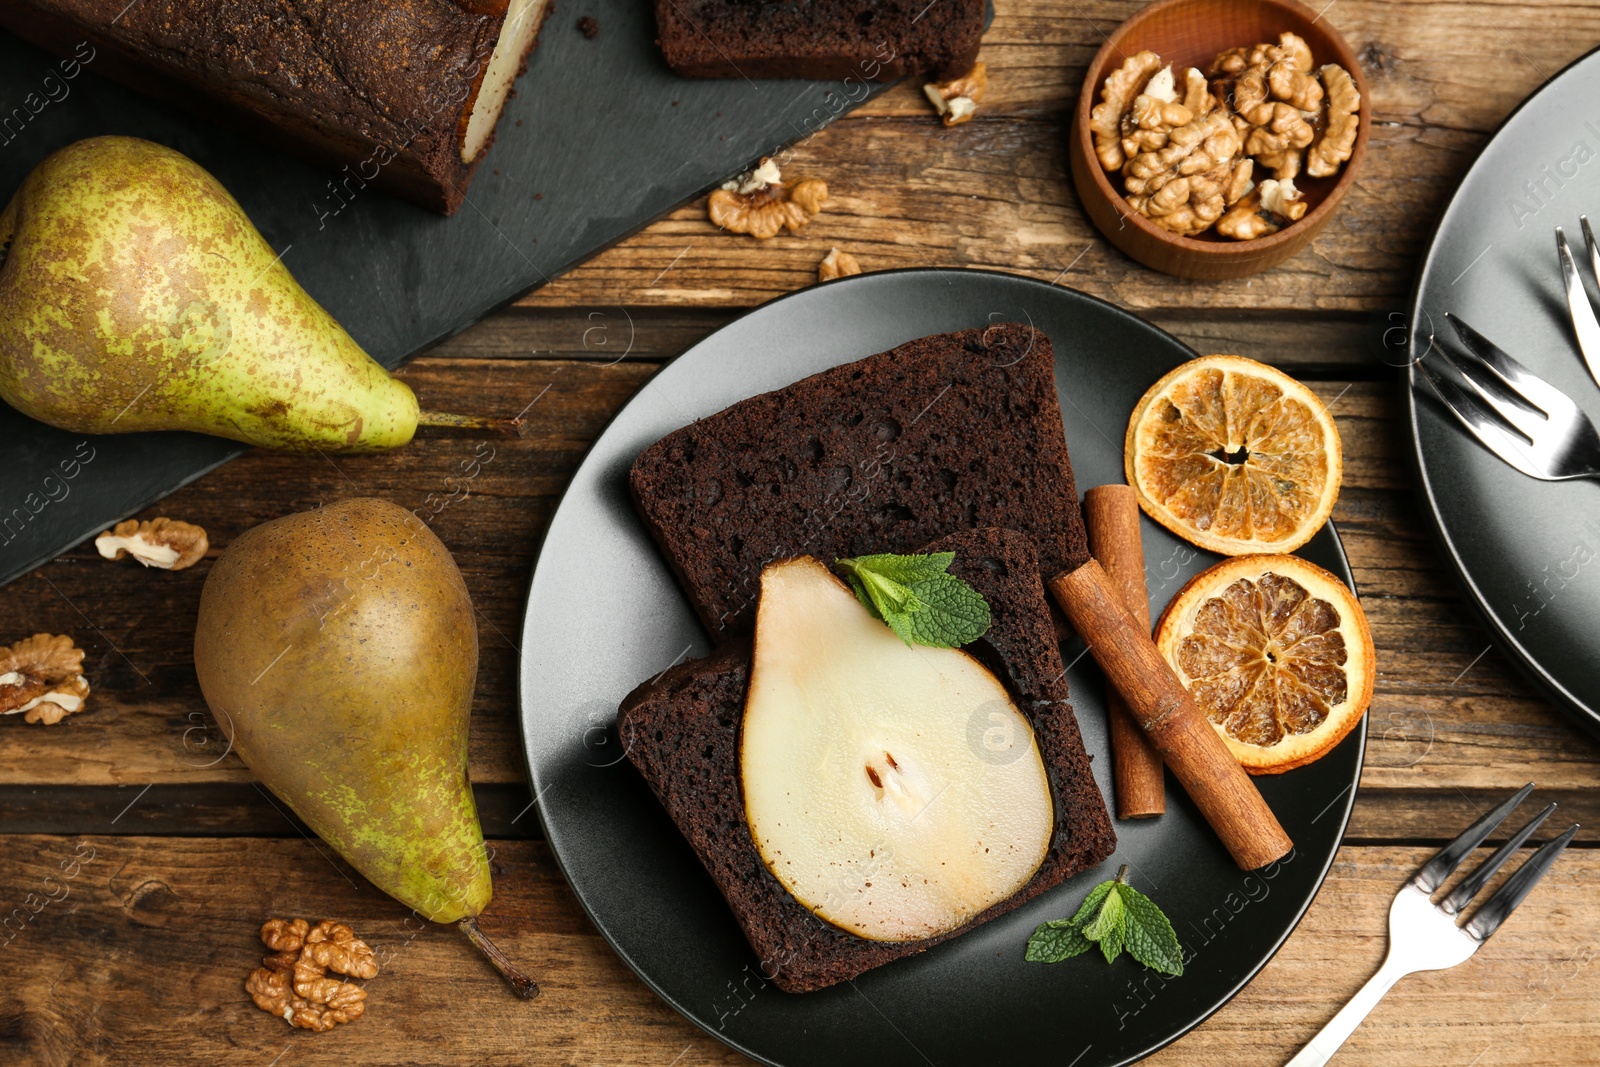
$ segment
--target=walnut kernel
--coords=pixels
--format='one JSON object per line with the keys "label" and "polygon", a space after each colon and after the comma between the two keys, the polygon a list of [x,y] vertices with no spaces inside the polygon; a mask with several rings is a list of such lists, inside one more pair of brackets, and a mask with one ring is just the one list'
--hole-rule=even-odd
{"label": "walnut kernel", "polygon": [[950,127],[969,121],[983,100],[988,83],[986,63],[979,61],[965,74],[946,82],[925,84],[924,92],[943,120],[945,126]]}
{"label": "walnut kernel", "polygon": [[1209,91],[1207,80],[1202,72],[1192,67],[1187,69],[1183,106],[1197,117],[1209,114],[1217,105],[1217,100]]}
{"label": "walnut kernel", "polygon": [[1292,180],[1279,180],[1267,179],[1261,183],[1259,190],[1262,210],[1291,221],[1297,221],[1305,215],[1309,204],[1304,200],[1301,190],[1297,189]]}
{"label": "walnut kernel", "polygon": [[1322,131],[1310,149],[1306,173],[1313,177],[1331,176],[1351,157],[1359,125],[1360,94],[1350,73],[1334,63],[1322,67],[1319,73],[1327,95],[1326,117]]}
{"label": "walnut kernel", "polygon": [[1172,131],[1193,121],[1196,113],[1178,101],[1173,72],[1170,65],[1153,75],[1121,120],[1122,139],[1121,144],[1125,156],[1130,159],[1144,152],[1156,151],[1166,146]]}
{"label": "walnut kernel", "polygon": [[1234,204],[1216,223],[1217,232],[1222,236],[1237,240],[1250,240],[1277,232],[1279,226],[1262,212],[1259,192],[1254,190]]}
{"label": "walnut kernel", "polygon": [[818,278],[819,282],[862,273],[862,267],[853,255],[834,247],[818,264]]}
{"label": "walnut kernel", "polygon": [[0,649],[0,714],[23,714],[26,722],[54,725],[70,714],[81,711],[90,693],[90,687],[82,673],[83,651],[75,646],[71,638],[41,633]]}
{"label": "walnut kernel", "polygon": [[799,234],[829,196],[826,184],[820,179],[804,178],[792,183],[783,182],[778,166],[769,158],[764,158],[757,168],[728,182],[710,194],[708,205],[709,220],[720,228],[762,239],[770,239],[786,228],[792,234]]}
{"label": "walnut kernel", "polygon": [[1305,41],[1292,33],[1283,33],[1277,45],[1266,43],[1220,53],[1209,66],[1213,74],[1221,75],[1214,89],[1232,107],[1245,151],[1264,167],[1270,167],[1278,180],[1291,180],[1301,172],[1305,152],[1316,135],[1310,120],[1318,118],[1325,93],[1311,66],[1311,52]]}
{"label": "walnut kernel", "polygon": [[1272,168],[1277,180],[1292,180],[1301,170],[1305,150],[1313,143],[1315,132],[1297,109],[1286,103],[1273,101],[1261,104],[1247,113],[1241,113],[1249,125],[1243,139],[1244,151],[1265,166]]}
{"label": "walnut kernel", "polygon": [[209,546],[206,531],[199,526],[163,517],[142,522],[132,519],[126,520],[96,537],[95,548],[104,559],[119,560],[130,555],[145,566],[171,570],[185,569],[203,558]]}
{"label": "walnut kernel", "polygon": [[244,986],[258,1008],[282,1017],[293,1026],[324,1032],[339,1024],[354,1021],[365,1012],[366,991],[358,985],[327,977],[328,970],[351,977],[370,979],[379,973],[374,951],[346,925],[326,920],[311,928],[305,920],[272,919],[263,925],[260,938],[275,954],[263,958],[263,966],[251,973]]}
{"label": "walnut kernel", "polygon": [[280,919],[273,919],[267,921],[262,927],[260,936],[264,944],[278,953],[297,953],[303,946],[310,927],[309,923],[303,919],[286,920]]}
{"label": "walnut kernel", "polygon": [[378,968],[374,952],[365,942],[355,937],[353,930],[348,925],[325,920],[307,934],[301,959],[313,959],[316,965],[347,976],[368,979],[376,977]]}
{"label": "walnut kernel", "polygon": [[1219,219],[1229,203],[1228,197],[1246,186],[1248,171],[1241,180],[1240,142],[1231,120],[1219,109],[1172,132],[1168,146],[1157,151],[1144,153],[1130,160],[1124,169],[1128,204],[1156,224],[1186,237],[1200,233]]}
{"label": "walnut kernel", "polygon": [[1105,79],[1101,93],[1101,102],[1091,110],[1090,129],[1094,139],[1097,156],[1104,170],[1113,171],[1121,169],[1127,160],[1122,144],[1122,120],[1145,85],[1162,67],[1162,61],[1156,53],[1146,50],[1131,56]]}
{"label": "walnut kernel", "polygon": [[1303,217],[1308,209],[1308,205],[1292,180],[1267,179],[1231,207],[1217,222],[1217,230],[1220,235],[1237,240],[1250,240],[1277,232],[1284,226]]}

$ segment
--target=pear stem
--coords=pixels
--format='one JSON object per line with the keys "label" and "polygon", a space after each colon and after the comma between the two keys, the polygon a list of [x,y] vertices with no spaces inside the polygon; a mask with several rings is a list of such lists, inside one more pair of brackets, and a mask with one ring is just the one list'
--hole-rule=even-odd
{"label": "pear stem", "polygon": [[507,418],[487,417],[435,411],[421,411],[418,417],[418,426],[451,430],[484,431],[521,438],[527,436],[527,420],[522,416]]}
{"label": "pear stem", "polygon": [[541,992],[536,981],[526,975],[491,941],[478,928],[475,917],[469,916],[459,921],[458,926],[472,943],[506,980],[516,994],[523,999],[532,1000]]}

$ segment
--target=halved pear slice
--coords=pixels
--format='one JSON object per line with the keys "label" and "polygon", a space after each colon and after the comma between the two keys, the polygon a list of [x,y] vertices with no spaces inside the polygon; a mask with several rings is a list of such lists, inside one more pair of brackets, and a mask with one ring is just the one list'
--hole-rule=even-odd
{"label": "halved pear slice", "polygon": [[747,819],[758,850],[775,877],[796,899],[824,920],[865,938],[887,941],[919,940],[947,933],[1024,887],[1044,860],[1054,829],[1054,811],[1046,771],[1030,726],[996,677],[965,651],[906,645],[818,560],[804,557],[771,565],[762,572],[751,679],[741,733],[740,770]]}
{"label": "halved pear slice", "polygon": [[462,138],[460,152],[463,163],[471,163],[486,147],[503,110],[512,86],[542,24],[548,0],[508,0],[500,35],[472,105]]}

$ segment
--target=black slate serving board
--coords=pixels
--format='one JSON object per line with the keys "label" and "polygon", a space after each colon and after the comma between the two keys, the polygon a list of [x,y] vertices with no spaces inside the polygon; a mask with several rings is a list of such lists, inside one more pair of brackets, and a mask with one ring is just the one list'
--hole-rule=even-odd
{"label": "black slate serving board", "polygon": [[[392,368],[746,167],[754,159],[807,136],[883,87],[860,83],[681,79],[669,72],[654,44],[654,15],[642,0],[560,0],[499,127],[498,137],[456,217],[444,219],[370,189],[343,200],[331,192],[332,172],[261,147],[251,140],[97,77],[92,59],[73,80],[45,82],[57,59],[0,32],[0,196],[6,197],[46,154],[81,138],[110,133],[146,137],[186,153],[214,173],[237,198],[301,284],[379,361]],[[46,428],[0,403],[0,585],[245,451],[243,446],[197,435],[172,433],[87,437]],[[583,14],[596,19],[601,32],[589,41],[574,26]]]}

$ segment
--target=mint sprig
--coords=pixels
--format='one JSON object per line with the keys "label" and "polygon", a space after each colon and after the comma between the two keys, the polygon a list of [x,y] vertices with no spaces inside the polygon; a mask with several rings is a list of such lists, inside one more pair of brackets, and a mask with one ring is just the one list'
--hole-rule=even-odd
{"label": "mint sprig", "polygon": [[1072,918],[1048,921],[1039,925],[1030,937],[1024,959],[1035,962],[1054,963],[1083,954],[1097,944],[1108,964],[1125,950],[1138,962],[1165,975],[1182,976],[1184,955],[1171,924],[1157,905],[1127,883],[1128,866],[1123,864],[1116,877],[1094,887]]}
{"label": "mint sprig", "polygon": [[918,644],[935,647],[958,647],[979,639],[989,628],[991,617],[988,604],[972,586],[946,571],[956,555],[952,551],[928,554],[875,554],[835,561],[858,598],[876,618],[883,620],[907,645]]}

